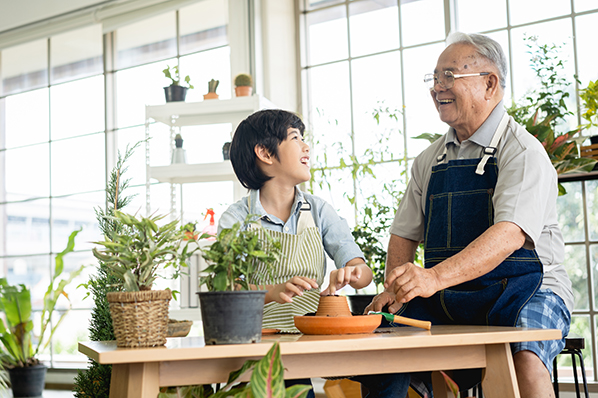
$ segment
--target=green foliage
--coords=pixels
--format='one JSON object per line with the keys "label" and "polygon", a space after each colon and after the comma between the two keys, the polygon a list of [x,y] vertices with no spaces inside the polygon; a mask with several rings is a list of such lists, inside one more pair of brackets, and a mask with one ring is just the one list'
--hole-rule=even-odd
{"label": "green foliage", "polygon": [[216,93],[216,90],[219,84],[219,80],[217,80],[211,79],[208,83],[208,92],[212,93]]}
{"label": "green foliage", "polygon": [[[163,70],[164,76],[172,81],[171,85],[175,85],[177,86],[181,85],[180,80],[179,68],[177,64],[173,67],[168,66]],[[188,74],[186,77],[185,75],[184,82],[188,84],[187,85],[189,89],[193,89],[195,87],[194,86],[190,84],[190,78]],[[172,74],[171,72],[171,68],[173,72]],[[174,77],[173,75],[174,72]]]}
{"label": "green foliage", "polygon": [[237,75],[234,79],[234,85],[238,87],[243,86],[251,86],[253,85],[253,81],[251,75],[242,73]]}
{"label": "green foliage", "polygon": [[434,143],[436,140],[440,139],[443,135],[444,134],[433,133],[435,134],[428,133],[424,133],[412,138],[417,139],[424,139],[428,140],[430,144]]}
{"label": "green foliage", "polygon": [[[596,161],[590,158],[580,158],[578,147],[586,138],[580,136],[582,126],[570,131],[557,131],[565,125],[566,117],[573,114],[567,107],[566,100],[570,95],[570,86],[574,83],[562,76],[564,67],[563,59],[560,53],[561,46],[542,44],[538,43],[537,37],[526,37],[526,43],[531,59],[531,65],[540,81],[540,87],[532,92],[519,104],[514,104],[507,112],[541,142],[558,174],[581,172],[587,172],[592,170]],[[563,186],[559,184],[559,195],[567,192]]]}
{"label": "green foliage", "polygon": [[74,250],[74,240],[80,229],[71,233],[69,237],[67,247],[55,257],[55,265],[50,283],[44,296],[41,318],[41,329],[35,349],[32,342],[33,324],[32,315],[31,294],[29,288],[22,284],[17,286],[9,285],[6,278],[0,278],[0,310],[5,316],[5,321],[0,318],[0,341],[2,345],[0,352],[0,366],[5,367],[20,367],[37,365],[40,361],[35,357],[41,348],[45,348],[51,340],[54,333],[68,312],[63,312],[58,321],[53,326],[50,321],[58,300],[61,296],[65,297],[70,306],[70,301],[68,295],[64,290],[68,284],[82,272],[84,265],[73,271],[64,279],[59,280],[62,274],[64,267],[63,257]]}
{"label": "green foliage", "polygon": [[255,223],[256,216],[251,214],[246,217],[245,221],[236,223],[230,228],[221,230],[213,244],[203,252],[203,256],[210,264],[204,271],[205,275],[200,278],[200,286],[205,284],[210,291],[232,291],[236,289],[249,290],[248,277],[254,273],[258,263],[264,264],[271,271],[282,255],[280,242],[272,238],[266,229],[261,229],[264,239],[260,239],[260,230],[248,228],[251,223]]}
{"label": "green foliage", "polygon": [[582,101],[582,107],[583,113],[580,115],[589,123],[583,127],[585,128],[598,127],[598,80],[594,81],[595,82],[590,81],[588,85],[585,89],[580,90],[579,94]]}
{"label": "green foliage", "polygon": [[183,229],[177,227],[178,219],[158,227],[157,222],[163,219],[165,215],[152,216],[147,218],[142,216],[138,219],[134,216],[123,213],[117,210],[113,216],[105,216],[122,226],[122,231],[115,231],[109,232],[104,241],[93,242],[104,247],[104,251],[93,248],[93,254],[108,267],[112,275],[116,277],[118,285],[123,287],[123,291],[131,291],[150,290],[158,276],[158,269],[172,267],[174,271],[173,279],[179,276],[181,267],[186,267],[188,258],[198,249],[189,250],[184,240],[185,236]]}
{"label": "green foliage", "polygon": [[[218,398],[233,397],[238,398],[242,397],[253,398],[302,398],[306,397],[311,387],[307,385],[294,385],[285,389],[284,382],[284,369],[281,358],[279,342],[276,342],[264,357],[258,361],[254,360],[247,360],[241,368],[230,373],[227,383],[223,388],[216,392],[209,386],[189,386],[164,388],[157,398]],[[241,375],[253,369],[249,383],[241,383],[235,384]]]}

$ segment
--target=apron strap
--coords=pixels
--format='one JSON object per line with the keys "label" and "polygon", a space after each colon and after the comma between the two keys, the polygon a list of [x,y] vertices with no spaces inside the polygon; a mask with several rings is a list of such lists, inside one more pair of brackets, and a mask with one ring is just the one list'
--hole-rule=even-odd
{"label": "apron strap", "polygon": [[488,160],[495,155],[497,148],[498,143],[504,134],[509,120],[509,116],[507,112],[505,112],[498,127],[494,134],[489,146],[484,148],[483,156],[476,169],[476,174],[483,175],[485,171],[485,166]]}
{"label": "apron strap", "polygon": [[315,223],[313,217],[311,213],[311,204],[307,202],[304,202],[301,207],[299,217],[297,228],[297,234],[300,234],[309,228],[315,228]]}

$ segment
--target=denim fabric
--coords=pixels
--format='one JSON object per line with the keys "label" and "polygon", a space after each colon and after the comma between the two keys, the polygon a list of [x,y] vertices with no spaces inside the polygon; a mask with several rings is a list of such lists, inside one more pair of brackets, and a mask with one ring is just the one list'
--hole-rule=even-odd
{"label": "denim fabric", "polygon": [[410,373],[396,373],[394,374],[385,374],[369,375],[353,376],[351,379],[360,383],[368,389],[368,394],[364,398],[401,398],[406,397],[411,378]]}

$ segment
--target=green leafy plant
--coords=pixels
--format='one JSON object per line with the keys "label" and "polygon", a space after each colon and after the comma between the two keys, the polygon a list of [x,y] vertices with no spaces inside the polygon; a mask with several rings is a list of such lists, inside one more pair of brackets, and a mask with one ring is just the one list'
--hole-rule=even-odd
{"label": "green leafy plant", "polygon": [[[69,237],[67,247],[55,256],[55,264],[51,280],[44,295],[40,324],[41,328],[38,337],[37,345],[33,349],[33,322],[31,298],[31,293],[28,287],[23,284],[16,286],[9,284],[6,278],[0,278],[0,311],[4,313],[5,320],[0,319],[0,341],[2,345],[0,352],[0,363],[3,368],[25,367],[37,365],[40,361],[36,357],[40,350],[47,346],[70,308],[70,300],[64,288],[83,271],[84,266],[75,269],[64,279],[60,279],[64,269],[63,257],[74,250],[76,236],[81,230],[76,230]],[[63,312],[56,323],[52,323],[51,319],[60,296],[65,297],[69,305],[67,311]]]}
{"label": "green leafy plant", "polygon": [[119,224],[123,228],[118,231],[108,231],[104,241],[93,242],[103,247],[103,251],[93,247],[93,254],[109,268],[111,274],[117,278],[119,286],[125,291],[151,290],[154,282],[159,276],[158,270],[173,267],[174,273],[172,277],[175,278],[179,276],[181,267],[186,267],[188,258],[198,249],[189,250],[188,245],[184,242],[185,234],[183,229],[177,227],[178,219],[161,226],[156,224],[166,216],[161,215],[137,218],[119,211],[115,211],[113,216],[104,216],[108,219]]}
{"label": "green leafy plant", "polygon": [[212,93],[216,93],[216,90],[219,84],[219,80],[211,79],[208,83],[208,92]]}
{"label": "green leafy plant", "polygon": [[[284,370],[280,353],[280,346],[277,341],[261,360],[249,360],[244,363],[241,368],[230,373],[227,384],[217,392],[210,386],[202,385],[164,388],[157,398],[219,398],[232,397],[263,398],[305,398],[312,387],[307,385],[294,385],[285,389],[284,380]],[[248,371],[252,371],[249,383],[237,383],[238,378]]]}
{"label": "green leafy plant", "polygon": [[234,85],[238,87],[245,86],[253,86],[253,80],[250,74],[240,73],[240,74],[236,75],[234,79]]}
{"label": "green leafy plant", "polygon": [[260,238],[259,230],[249,228],[249,224],[255,223],[256,216],[249,214],[243,223],[237,222],[230,228],[222,229],[211,246],[203,252],[203,257],[210,264],[204,271],[205,275],[200,278],[200,285],[206,285],[209,291],[222,291],[249,290],[248,277],[254,273],[258,263],[265,264],[268,269],[272,270],[276,262],[280,259],[282,254],[280,242],[272,238],[266,229],[262,229],[264,238]]}
{"label": "green leafy plant", "polygon": [[[573,114],[567,107],[567,99],[570,95],[570,86],[574,83],[563,76],[564,64],[563,58],[560,54],[561,46],[556,45],[540,44],[537,37],[531,36],[526,38],[526,45],[531,58],[531,66],[540,81],[540,87],[528,94],[524,100],[508,109],[508,113],[542,143],[557,173],[562,174],[578,172],[590,172],[597,161],[590,158],[579,157],[578,145],[587,138],[580,135],[583,125],[569,131],[558,131],[565,127],[566,118]],[[559,183],[559,195],[565,194],[567,190]]]}
{"label": "green leafy plant", "polygon": [[[179,68],[177,64],[171,68],[172,67],[168,66],[162,71],[164,73],[165,77],[171,80],[171,85],[180,86],[181,84],[181,80],[179,72]],[[187,85],[189,89],[193,89],[195,87],[194,86],[190,84],[190,76],[188,75],[184,77],[184,81]]]}
{"label": "green leafy plant", "polygon": [[583,127],[588,129],[592,127],[598,127],[598,80],[594,81],[595,82],[590,81],[588,85],[585,89],[580,90],[579,95],[582,101],[582,109],[583,113],[581,115],[588,123]]}

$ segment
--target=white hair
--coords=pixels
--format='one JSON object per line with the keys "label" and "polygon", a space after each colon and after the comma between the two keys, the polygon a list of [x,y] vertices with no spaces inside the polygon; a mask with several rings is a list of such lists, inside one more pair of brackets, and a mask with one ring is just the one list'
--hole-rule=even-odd
{"label": "white hair", "polygon": [[460,32],[454,32],[449,35],[446,40],[446,45],[448,46],[452,44],[460,43],[473,45],[479,55],[485,58],[495,65],[498,71],[500,84],[503,89],[506,87],[507,64],[505,55],[499,43],[485,35],[477,34],[468,34]]}

